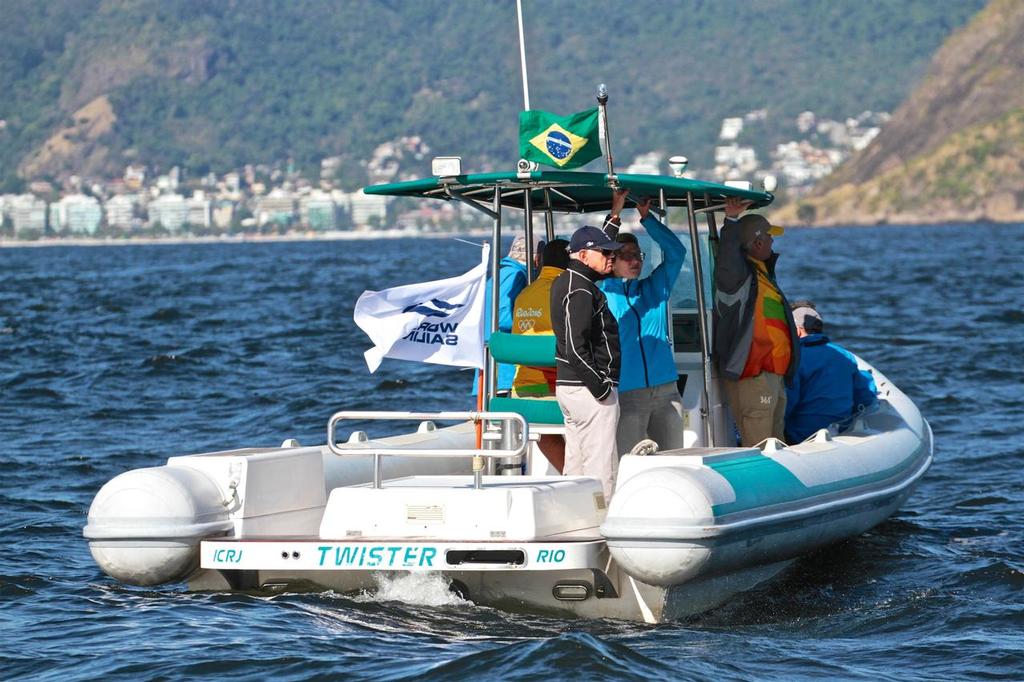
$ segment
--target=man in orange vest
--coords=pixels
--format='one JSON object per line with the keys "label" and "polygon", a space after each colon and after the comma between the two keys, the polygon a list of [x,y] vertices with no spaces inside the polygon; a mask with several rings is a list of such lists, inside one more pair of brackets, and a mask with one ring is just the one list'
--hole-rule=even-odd
{"label": "man in orange vest", "polygon": [[783,230],[758,214],[741,215],[751,202],[730,197],[726,203],[726,219],[722,228],[715,274],[715,328],[714,351],[729,403],[744,446],[753,446],[771,436],[784,441],[784,421],[786,402],[786,384],[791,383],[799,364],[799,341],[790,306],[775,278],[775,267],[778,256],[773,250],[774,237],[783,235]]}

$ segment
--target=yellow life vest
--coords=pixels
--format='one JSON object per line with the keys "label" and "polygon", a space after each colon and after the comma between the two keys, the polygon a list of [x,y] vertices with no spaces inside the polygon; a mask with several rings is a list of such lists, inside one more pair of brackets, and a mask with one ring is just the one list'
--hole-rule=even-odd
{"label": "yellow life vest", "polygon": [[[512,334],[553,334],[550,312],[550,292],[553,281],[565,270],[551,266],[545,266],[541,270],[536,280],[524,289],[517,297],[514,304]],[[519,365],[514,378],[512,392],[515,397],[532,397],[553,396],[555,391],[556,368]]]}

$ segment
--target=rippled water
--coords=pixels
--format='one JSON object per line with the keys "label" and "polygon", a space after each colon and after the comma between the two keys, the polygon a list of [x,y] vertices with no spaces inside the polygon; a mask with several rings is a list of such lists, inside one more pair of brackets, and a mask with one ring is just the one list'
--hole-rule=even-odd
{"label": "rippled water", "polygon": [[249,445],[275,445],[292,436],[304,444],[324,442],[326,419],[337,408],[384,409],[420,407],[466,408],[467,375],[454,369],[389,361],[372,377],[361,360],[367,341],[351,321],[352,305],[361,290],[455,274],[478,257],[474,248],[451,240],[5,249],[0,255],[0,677],[46,679],[226,677],[287,680],[348,676],[373,679],[530,678],[534,677],[731,679],[815,677],[854,679],[1024,678],[1024,546],[1020,517],[1024,501],[1024,362],[1024,230],[1019,226],[967,226],[794,230],[779,240],[781,284],[791,299],[811,298],[819,304],[833,338],[868,358],[917,401],[936,432],[936,464],[903,510],[873,532],[800,561],[777,580],[688,622],[656,626],[610,621],[562,620],[502,612],[462,602],[428,578],[383,584],[378,596],[189,594],[180,585],[155,589],[122,587],[99,573],[80,534],[92,496],[105,481],[126,469],[160,464],[170,455]]}

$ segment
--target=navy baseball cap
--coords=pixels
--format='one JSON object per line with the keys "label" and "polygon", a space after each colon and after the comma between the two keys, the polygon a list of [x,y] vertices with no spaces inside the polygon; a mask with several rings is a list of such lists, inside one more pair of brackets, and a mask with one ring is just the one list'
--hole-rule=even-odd
{"label": "navy baseball cap", "polygon": [[576,230],[571,237],[569,248],[570,253],[576,253],[583,250],[618,250],[624,245],[612,239],[602,230],[596,227],[587,225]]}

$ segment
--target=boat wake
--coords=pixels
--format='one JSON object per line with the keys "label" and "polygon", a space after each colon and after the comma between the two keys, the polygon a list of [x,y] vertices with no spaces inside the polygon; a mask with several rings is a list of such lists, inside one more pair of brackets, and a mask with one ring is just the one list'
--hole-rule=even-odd
{"label": "boat wake", "polygon": [[400,602],[413,605],[426,606],[456,606],[473,605],[470,601],[464,599],[456,592],[451,589],[449,580],[439,573],[428,573],[387,574],[379,573],[374,575],[377,586],[374,592],[363,592],[354,599],[360,602]]}

